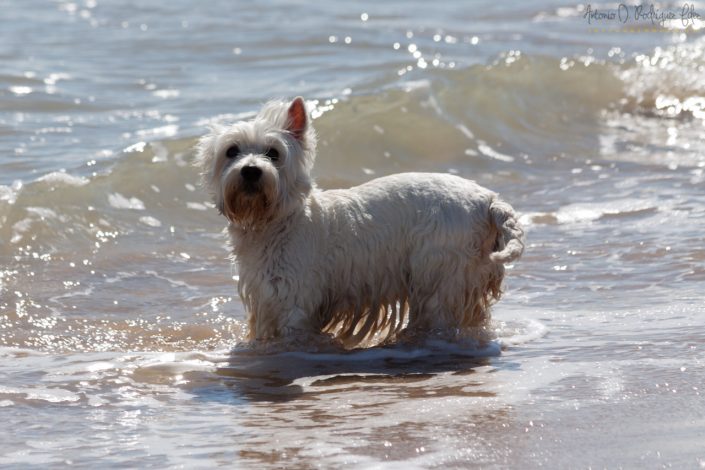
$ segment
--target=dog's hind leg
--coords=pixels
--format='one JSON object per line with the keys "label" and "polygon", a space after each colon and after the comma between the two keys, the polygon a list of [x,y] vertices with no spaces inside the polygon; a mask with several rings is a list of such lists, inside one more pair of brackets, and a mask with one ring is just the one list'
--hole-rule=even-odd
{"label": "dog's hind leg", "polygon": [[490,306],[501,297],[501,286],[504,276],[504,267],[500,264],[489,262],[472,262],[467,264],[465,269],[466,273],[464,290],[463,313],[458,324],[459,328],[466,329],[481,327],[488,325],[490,318]]}
{"label": "dog's hind leg", "polygon": [[409,319],[408,330],[413,331],[427,331],[461,327],[465,298],[465,277],[464,260],[461,254],[446,248],[439,247],[429,250],[422,250],[410,259],[409,294]]}

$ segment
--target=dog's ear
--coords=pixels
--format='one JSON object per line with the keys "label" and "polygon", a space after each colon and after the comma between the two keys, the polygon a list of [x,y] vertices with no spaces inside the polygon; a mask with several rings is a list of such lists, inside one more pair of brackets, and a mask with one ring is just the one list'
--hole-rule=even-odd
{"label": "dog's ear", "polygon": [[195,157],[193,161],[193,165],[200,169],[201,183],[212,193],[215,189],[216,153],[216,148],[217,138],[222,129],[216,126],[211,126],[209,133],[201,137],[195,147]]}
{"label": "dog's ear", "polygon": [[302,97],[299,96],[293,100],[288,109],[287,124],[287,129],[298,141],[303,141],[308,123],[308,118],[305,103]]}

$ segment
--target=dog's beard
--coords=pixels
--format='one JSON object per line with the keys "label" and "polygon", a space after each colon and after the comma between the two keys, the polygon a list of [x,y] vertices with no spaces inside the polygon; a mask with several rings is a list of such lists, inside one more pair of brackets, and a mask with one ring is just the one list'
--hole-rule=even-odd
{"label": "dog's beard", "polygon": [[243,227],[255,227],[265,222],[271,217],[276,199],[276,188],[275,184],[262,181],[254,183],[246,182],[238,178],[234,184],[227,185],[223,193],[222,212],[229,220]]}

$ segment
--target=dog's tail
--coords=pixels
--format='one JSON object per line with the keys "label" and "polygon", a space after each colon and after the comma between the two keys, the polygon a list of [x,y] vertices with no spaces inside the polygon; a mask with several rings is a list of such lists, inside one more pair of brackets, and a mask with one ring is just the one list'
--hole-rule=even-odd
{"label": "dog's tail", "polygon": [[492,262],[499,263],[508,263],[517,259],[522,255],[524,248],[524,232],[518,221],[515,213],[511,206],[505,202],[497,198],[492,201],[489,209],[491,220],[495,227],[498,233],[489,257]]}

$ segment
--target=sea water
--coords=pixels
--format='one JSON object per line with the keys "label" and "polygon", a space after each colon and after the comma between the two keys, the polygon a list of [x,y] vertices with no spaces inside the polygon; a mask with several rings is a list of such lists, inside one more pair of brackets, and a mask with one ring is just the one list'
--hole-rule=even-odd
{"label": "sea water", "polygon": [[[585,16],[587,5],[541,1],[521,2],[227,2],[40,1],[0,2],[0,420],[0,466],[10,468],[86,467],[459,468],[697,468],[705,466],[705,295],[705,43],[701,29],[685,29],[679,21],[619,24]],[[494,341],[482,344],[431,343],[353,351],[299,348],[260,350],[245,345],[245,311],[235,291],[238,274],[230,265],[223,225],[191,165],[194,144],[210,123],[246,119],[270,98],[306,97],[320,138],[315,177],[320,188],[346,187],[403,170],[456,173],[497,191],[517,209],[528,232],[525,256],[508,269],[504,299],[493,310]],[[658,4],[658,8],[680,12],[680,5]]]}

